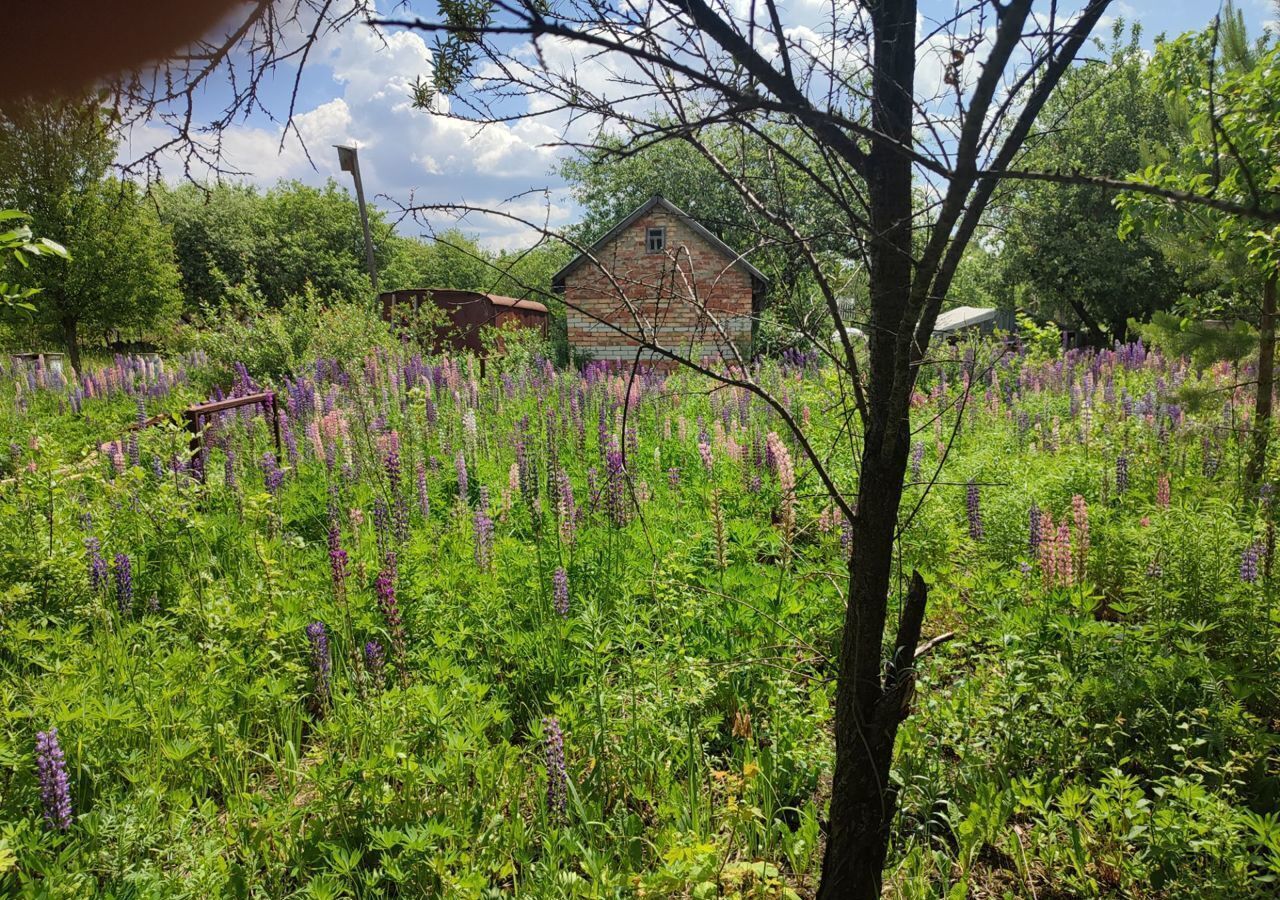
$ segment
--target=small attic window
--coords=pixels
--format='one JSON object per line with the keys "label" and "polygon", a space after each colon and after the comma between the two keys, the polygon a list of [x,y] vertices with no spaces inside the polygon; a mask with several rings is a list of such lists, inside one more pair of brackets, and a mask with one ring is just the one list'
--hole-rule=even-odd
{"label": "small attic window", "polygon": [[649,227],[646,230],[646,253],[662,253],[665,249],[665,227],[661,226]]}

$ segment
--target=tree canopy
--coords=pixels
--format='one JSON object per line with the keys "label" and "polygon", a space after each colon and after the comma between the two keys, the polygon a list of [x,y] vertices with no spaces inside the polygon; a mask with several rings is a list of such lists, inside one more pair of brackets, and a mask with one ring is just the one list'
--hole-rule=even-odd
{"label": "tree canopy", "polygon": [[[1122,335],[1129,317],[1147,318],[1153,310],[1170,308],[1182,288],[1178,273],[1150,239],[1123,240],[1118,234],[1121,218],[1112,193],[1096,186],[1027,181],[1008,184],[991,220],[999,226],[1002,279],[1016,302],[1041,316],[1082,324],[1099,339]],[[1024,164],[1030,168],[1090,172],[1120,178],[1144,166],[1151,152],[1168,144],[1171,129],[1162,92],[1145,76],[1146,56],[1139,43],[1140,31],[1117,22],[1101,58],[1084,61],[1067,73],[1058,91],[1049,99],[1036,132],[1029,138]]]}
{"label": "tree canopy", "polygon": [[70,249],[70,259],[38,258],[32,268],[33,281],[41,288],[31,321],[38,338],[63,340],[74,367],[79,371],[81,332],[85,328],[105,336],[108,332],[139,331],[154,327],[177,307],[179,281],[169,234],[135,184],[106,176],[117,146],[108,116],[96,95],[61,100],[16,102],[0,108],[0,205],[28,212],[36,232]]}

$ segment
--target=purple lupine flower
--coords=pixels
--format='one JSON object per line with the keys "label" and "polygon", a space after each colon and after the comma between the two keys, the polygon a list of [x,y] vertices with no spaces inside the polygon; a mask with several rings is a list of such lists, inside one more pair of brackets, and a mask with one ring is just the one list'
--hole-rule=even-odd
{"label": "purple lupine flower", "polygon": [[310,642],[311,658],[317,700],[321,706],[327,705],[331,695],[331,676],[332,664],[326,627],[323,622],[315,621],[306,626],[306,634]]}
{"label": "purple lupine flower", "polygon": [[36,763],[44,818],[47,828],[58,831],[67,831],[71,824],[71,807],[69,783],[64,756],[59,744],[57,729],[52,727],[46,732],[38,732],[36,738]]}
{"label": "purple lupine flower", "polygon": [[549,816],[555,821],[563,821],[567,810],[568,780],[565,760],[563,734],[557,718],[552,716],[542,719],[545,734],[545,754],[548,780],[547,795],[547,807]]}
{"label": "purple lupine flower", "polygon": [[402,542],[408,539],[408,509],[401,487],[401,456],[399,456],[399,431],[390,431],[387,436],[387,452],[383,458],[383,466],[387,474],[388,489],[392,498],[392,524],[396,533],[396,539]]}
{"label": "purple lupine flower", "polygon": [[457,475],[458,494],[464,503],[469,503],[469,485],[467,467],[464,451],[460,449],[457,454],[455,462]]}
{"label": "purple lupine flower", "polygon": [[1117,494],[1123,494],[1128,490],[1129,484],[1129,462],[1126,454],[1122,453],[1117,456],[1116,463],[1116,486]]}
{"label": "purple lupine flower", "polygon": [[1220,461],[1215,452],[1214,442],[1207,434],[1202,440],[1202,475],[1206,478],[1214,478],[1219,467]]}
{"label": "purple lupine flower", "polygon": [[982,540],[984,532],[981,516],[979,487],[975,480],[971,479],[967,486],[967,507],[970,537],[975,540]]}
{"label": "purple lupine flower", "polygon": [[430,515],[430,501],[427,483],[426,467],[420,459],[415,466],[415,471],[419,510],[424,520],[429,519]]}
{"label": "purple lupine flower", "polygon": [[558,472],[555,479],[557,500],[556,510],[559,521],[560,538],[566,544],[571,545],[575,542],[578,513],[572,485],[567,472],[562,467]]}
{"label": "purple lupine flower", "polygon": [[292,466],[297,467],[299,460],[299,453],[297,441],[291,424],[291,420],[286,416],[282,409],[281,414],[281,420],[282,436],[286,451],[287,458]]}
{"label": "purple lupine flower", "polygon": [[263,473],[264,486],[268,493],[275,495],[278,491],[283,481],[284,475],[274,454],[268,451],[264,453],[260,461],[260,467]]}
{"label": "purple lupine flower", "polygon": [[236,454],[233,448],[227,446],[225,450],[224,461],[224,482],[226,487],[230,490],[235,491],[238,487],[238,483],[236,473]]}
{"label": "purple lupine flower", "polygon": [[918,482],[920,477],[925,448],[924,442],[919,440],[912,445],[910,457],[911,472],[912,482]]}
{"label": "purple lupine flower", "polygon": [[673,490],[677,489],[680,484],[680,471],[679,467],[673,466],[668,469],[668,479],[669,487]]}
{"label": "purple lupine flower", "polygon": [[385,655],[383,646],[377,640],[369,640],[364,647],[364,661],[366,670],[375,685],[382,686],[384,677]]}
{"label": "purple lupine flower", "polygon": [[339,529],[336,523],[330,525],[328,533],[328,545],[332,579],[337,592],[342,592],[347,574],[348,553],[341,547]]}
{"label": "purple lupine flower", "polygon": [[489,570],[492,560],[493,522],[489,515],[486,502],[480,502],[473,513],[473,529],[475,560],[478,568],[485,571]]}
{"label": "purple lupine flower", "polygon": [[101,553],[100,540],[95,536],[91,535],[84,540],[86,550],[89,555],[89,579],[91,590],[96,593],[100,593],[106,590],[108,582],[108,566]]}
{"label": "purple lupine flower", "polygon": [[606,455],[606,505],[608,513],[613,524],[619,528],[627,524],[628,516],[625,487],[625,471],[621,452],[611,449]]}
{"label": "purple lupine flower", "polygon": [[1042,531],[1042,516],[1037,504],[1033,500],[1029,509],[1029,547],[1030,555],[1034,557],[1038,555],[1039,549],[1043,538]]}
{"label": "purple lupine flower", "polygon": [[553,577],[553,594],[555,611],[562,617],[567,617],[570,609],[569,586],[567,572],[563,567],[558,567],[555,571]]}
{"label": "purple lupine flower", "polygon": [[381,496],[373,498],[372,511],[376,542],[379,555],[385,556],[391,549],[391,515],[386,503]]}
{"label": "purple lupine flower", "polygon": [[1261,550],[1259,543],[1255,541],[1246,547],[1242,553],[1239,572],[1242,581],[1249,584],[1256,582],[1258,578],[1258,566]]}
{"label": "purple lupine flower", "polygon": [[391,642],[395,663],[401,679],[402,685],[407,686],[408,680],[405,633],[396,595],[397,559],[395,553],[387,553],[384,559],[384,566],[380,571],[375,585],[379,609],[383,616]]}
{"label": "purple lupine flower", "polygon": [[131,561],[130,557],[123,553],[117,553],[114,558],[114,574],[116,598],[118,607],[122,615],[128,615],[132,608],[134,592]]}

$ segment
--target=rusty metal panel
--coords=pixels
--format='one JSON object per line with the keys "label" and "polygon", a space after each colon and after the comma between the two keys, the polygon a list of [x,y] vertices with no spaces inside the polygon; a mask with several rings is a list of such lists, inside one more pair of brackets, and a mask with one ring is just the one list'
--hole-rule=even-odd
{"label": "rusty metal panel", "polygon": [[512,321],[520,327],[539,329],[545,338],[547,331],[547,308],[541,303],[473,291],[446,289],[414,289],[389,292],[381,294],[383,320],[390,322],[398,320],[402,324],[408,323],[408,309],[417,310],[425,303],[432,303],[447,314],[450,323],[435,330],[433,351],[452,350],[484,354],[481,330],[487,326],[500,326]]}

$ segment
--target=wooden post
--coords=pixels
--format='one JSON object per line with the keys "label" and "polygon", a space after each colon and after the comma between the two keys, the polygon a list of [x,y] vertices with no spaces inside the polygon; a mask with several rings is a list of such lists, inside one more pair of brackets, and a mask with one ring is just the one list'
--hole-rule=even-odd
{"label": "wooden post", "polygon": [[[244,396],[199,404],[188,407],[183,413],[186,423],[187,430],[191,432],[189,447],[193,457],[200,452],[203,439],[202,420],[204,416],[250,405],[270,406],[273,422],[273,432],[277,461],[281,455],[281,436],[278,401],[275,392],[267,391]],[[201,480],[205,473],[201,470]]]}
{"label": "wooden post", "polygon": [[281,430],[278,403],[275,392],[270,392],[270,402],[272,414],[274,433],[274,440],[276,451],[276,457],[278,463],[282,460],[281,439]]}
{"label": "wooden post", "polygon": [[[189,441],[189,450],[193,461],[201,451],[202,436],[201,421],[201,414],[193,407],[183,412],[187,423],[186,428],[191,434]],[[198,470],[198,477],[203,483],[204,477],[204,467],[200,466]]]}

